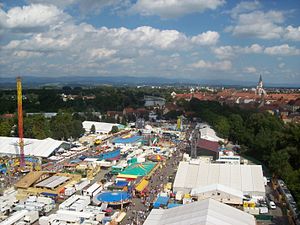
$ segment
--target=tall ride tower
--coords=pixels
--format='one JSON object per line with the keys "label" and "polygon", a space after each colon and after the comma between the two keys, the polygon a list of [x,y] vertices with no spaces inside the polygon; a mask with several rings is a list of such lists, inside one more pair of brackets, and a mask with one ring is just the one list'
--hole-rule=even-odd
{"label": "tall ride tower", "polygon": [[17,77],[17,94],[18,112],[18,129],[19,143],[20,153],[20,167],[22,170],[25,166],[24,145],[24,142],[23,137],[24,139],[23,130],[23,119],[22,102],[22,89],[21,78],[19,77]]}

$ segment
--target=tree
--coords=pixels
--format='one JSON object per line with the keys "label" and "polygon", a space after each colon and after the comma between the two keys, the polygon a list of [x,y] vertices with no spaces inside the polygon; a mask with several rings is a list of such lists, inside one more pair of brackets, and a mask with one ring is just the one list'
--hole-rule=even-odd
{"label": "tree", "polygon": [[90,133],[92,134],[95,134],[96,131],[95,126],[93,123],[90,129]]}
{"label": "tree", "polygon": [[41,115],[36,115],[25,117],[24,118],[24,136],[29,138],[44,139],[52,135],[51,134],[49,119],[48,121],[44,116],[40,114]]}
{"label": "tree", "polygon": [[239,140],[244,139],[243,135],[245,132],[244,122],[242,118],[239,114],[233,114],[229,116],[228,121],[230,125],[229,137],[233,142],[237,142]]}
{"label": "tree", "polygon": [[13,124],[11,120],[8,120],[0,119],[0,136],[11,136],[12,126]]}
{"label": "tree", "polygon": [[288,161],[290,157],[289,156],[288,152],[284,150],[280,150],[282,151],[273,151],[270,156],[269,164],[269,168],[271,169],[275,176],[284,178],[287,173],[287,171],[289,171],[291,167]]}
{"label": "tree", "polygon": [[61,111],[59,111],[57,115],[51,120],[51,125],[52,137],[56,139],[58,139],[67,140],[71,135],[71,130],[73,127],[72,119],[72,115],[69,113]]}
{"label": "tree", "polygon": [[116,126],[112,126],[111,133],[117,133],[118,131],[118,127]]}
{"label": "tree", "polygon": [[82,125],[82,122],[78,120],[73,120],[72,122],[72,126],[73,128],[71,132],[71,136],[74,138],[78,138],[82,136],[83,135],[85,131]]}
{"label": "tree", "polygon": [[221,136],[225,138],[228,138],[230,129],[230,125],[226,117],[222,116],[219,116],[216,120],[214,124],[214,128],[215,128],[217,133]]}

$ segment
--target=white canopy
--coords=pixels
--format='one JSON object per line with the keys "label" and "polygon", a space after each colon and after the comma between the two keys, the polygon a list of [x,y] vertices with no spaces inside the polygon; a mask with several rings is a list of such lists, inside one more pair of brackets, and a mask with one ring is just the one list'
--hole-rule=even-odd
{"label": "white canopy", "polygon": [[[56,150],[62,145],[63,141],[61,141],[55,140],[51,138],[47,138],[42,140],[34,139],[24,138],[24,155],[26,156],[47,157],[48,157]],[[0,155],[19,155],[20,153],[19,142],[19,138],[17,137],[0,137]]]}
{"label": "white canopy", "polygon": [[90,132],[90,130],[93,124],[95,127],[96,134],[97,133],[109,133],[112,129],[113,126],[117,126],[118,128],[119,124],[113,123],[98,122],[94,121],[84,121],[83,123],[82,121],[83,128],[84,128],[86,132]]}
{"label": "white canopy", "polygon": [[153,209],[144,223],[144,225],[179,225],[183,224],[188,225],[255,225],[256,223],[254,216],[251,215],[233,207],[229,206],[225,204],[212,199],[204,200],[187,204],[173,208],[167,209]]}
{"label": "white canopy", "polygon": [[182,191],[188,194],[192,189],[199,188],[203,188],[203,187],[215,184],[220,184],[225,186],[229,188],[241,191],[244,195],[246,194],[258,196],[265,196],[265,191],[262,167],[261,165],[232,165],[228,164],[206,163],[192,164],[188,162],[180,162],[175,178],[173,187],[174,191]]}

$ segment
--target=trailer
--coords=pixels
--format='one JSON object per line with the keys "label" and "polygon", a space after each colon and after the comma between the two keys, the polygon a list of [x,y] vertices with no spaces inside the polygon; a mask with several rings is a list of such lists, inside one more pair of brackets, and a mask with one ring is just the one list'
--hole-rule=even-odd
{"label": "trailer", "polygon": [[102,186],[97,183],[95,183],[92,185],[87,189],[83,191],[83,195],[92,197],[99,193],[103,189]]}
{"label": "trailer", "polygon": [[80,191],[86,187],[90,184],[90,180],[86,179],[83,180],[83,178],[80,182],[74,185],[76,190],[76,191]]}
{"label": "trailer", "polygon": [[32,224],[36,222],[39,218],[39,214],[38,211],[29,211],[25,217],[24,216],[24,221],[30,224]]}

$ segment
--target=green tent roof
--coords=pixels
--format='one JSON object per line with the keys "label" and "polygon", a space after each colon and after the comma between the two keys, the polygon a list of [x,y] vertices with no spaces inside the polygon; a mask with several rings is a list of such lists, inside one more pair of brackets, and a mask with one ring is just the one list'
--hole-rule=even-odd
{"label": "green tent roof", "polygon": [[143,163],[136,163],[132,164],[125,169],[121,174],[132,175],[140,176],[144,176],[146,175],[155,167],[156,163],[152,162],[147,162]]}

